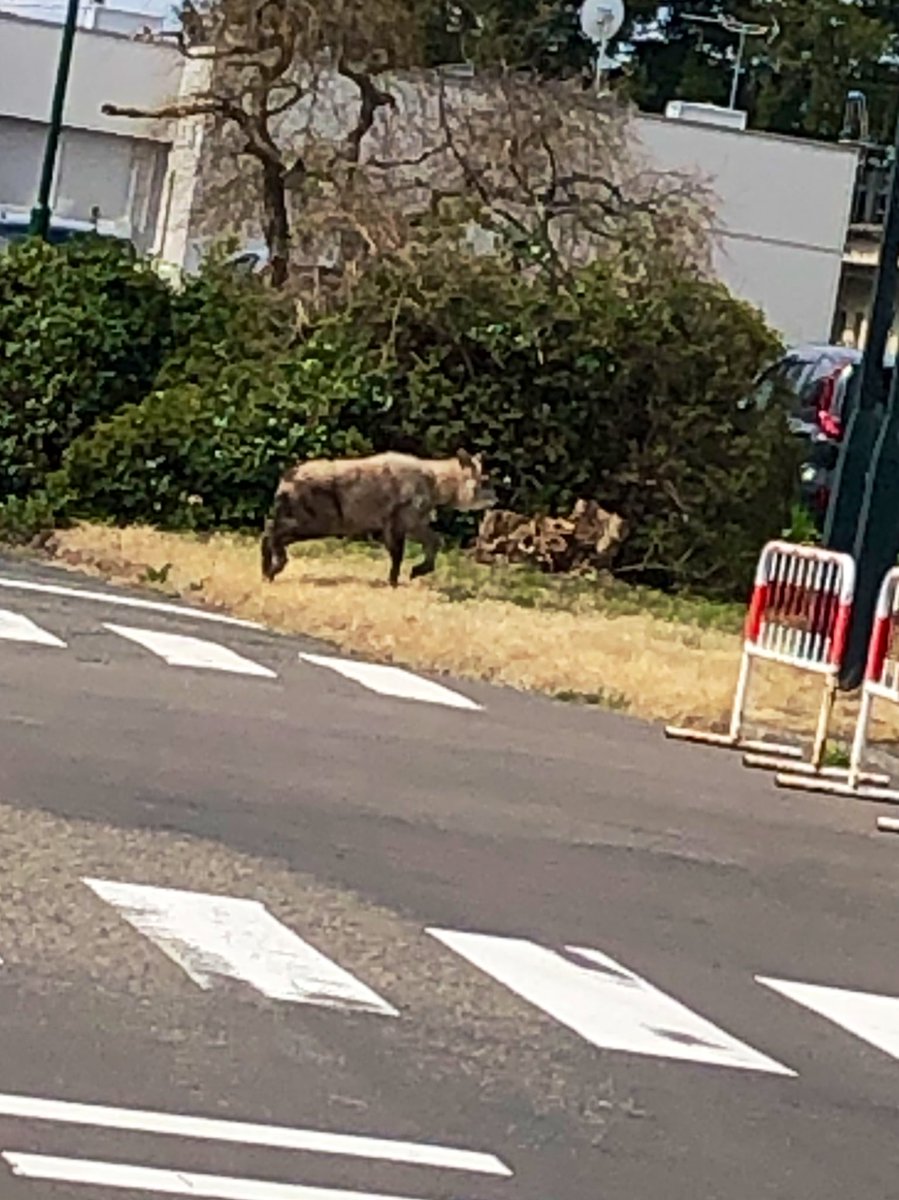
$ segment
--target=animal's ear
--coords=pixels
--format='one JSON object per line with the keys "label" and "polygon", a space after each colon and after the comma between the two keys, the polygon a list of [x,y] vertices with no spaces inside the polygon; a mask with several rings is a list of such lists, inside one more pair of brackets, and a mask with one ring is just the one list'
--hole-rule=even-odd
{"label": "animal's ear", "polygon": [[468,451],[463,448],[457,450],[456,455],[457,459],[463,467],[468,468],[472,466],[472,458]]}

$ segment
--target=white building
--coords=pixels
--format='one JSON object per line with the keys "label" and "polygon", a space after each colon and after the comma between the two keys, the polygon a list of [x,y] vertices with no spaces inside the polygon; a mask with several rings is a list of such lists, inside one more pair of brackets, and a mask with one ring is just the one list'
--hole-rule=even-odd
{"label": "white building", "polygon": [[636,122],[640,137],[655,165],[675,169],[691,168],[708,178],[719,199],[716,227],[716,271],[733,293],[757,305],[788,343],[829,342],[834,322],[856,178],[858,152],[853,146],[835,145],[711,124],[688,118],[699,106],[688,106],[686,120],[641,115]]}
{"label": "white building", "polygon": [[[106,102],[146,107],[158,106],[177,94],[183,61],[174,46],[136,41],[132,32],[80,28],[76,33],[56,176],[50,202],[55,215],[89,220],[93,210],[144,251],[154,246],[172,133],[163,123],[107,117],[100,110]],[[59,53],[61,25],[0,12],[0,208],[28,211],[35,202]]]}

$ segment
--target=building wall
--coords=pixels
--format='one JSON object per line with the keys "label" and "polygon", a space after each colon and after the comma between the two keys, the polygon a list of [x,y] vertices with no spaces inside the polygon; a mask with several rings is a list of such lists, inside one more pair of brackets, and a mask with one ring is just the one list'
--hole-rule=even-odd
{"label": "building wall", "polygon": [[[150,45],[113,33],[79,29],[76,35],[55,181],[51,201],[55,214],[89,220],[93,208],[144,251],[154,246],[172,123],[107,117],[99,109],[107,102],[157,108],[177,95],[182,70],[182,57],[170,45]],[[36,196],[61,37],[60,25],[0,14],[0,207],[29,210]]]}
{"label": "building wall", "polygon": [[[79,29],[75,37],[65,113],[65,125],[75,128],[93,130],[126,137],[140,137],[167,142],[171,138],[163,123],[105,116],[100,110],[104,102],[151,108],[164,104],[178,93],[183,58],[173,46],[135,41],[132,37],[104,31]],[[0,115],[45,123],[48,119],[62,33],[60,25],[0,13]]]}
{"label": "building wall", "polygon": [[840,283],[843,254],[856,176],[857,152],[850,148],[641,115],[636,122],[639,137],[653,165],[673,169],[694,169],[709,181],[718,198],[715,266],[722,280],[739,296],[756,304],[788,342],[827,341],[831,334]]}

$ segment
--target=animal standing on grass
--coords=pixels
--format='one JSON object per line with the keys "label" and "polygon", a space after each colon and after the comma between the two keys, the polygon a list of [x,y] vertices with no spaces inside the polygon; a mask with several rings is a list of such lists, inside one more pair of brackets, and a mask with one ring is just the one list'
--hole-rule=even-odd
{"label": "animal standing on grass", "polygon": [[380,533],[391,558],[389,585],[397,586],[407,537],[421,543],[425,557],[411,569],[412,579],[433,572],[441,541],[430,523],[435,509],[443,507],[464,511],[486,510],[496,504],[496,496],[484,472],[480,456],[460,449],[453,458],[431,460],[393,452],[355,459],[311,460],[294,466],[282,478],[276,491],[272,517],[267,521],[261,542],[262,575],[271,582],[287,565],[287,547],[293,542],[328,537],[349,537]]}

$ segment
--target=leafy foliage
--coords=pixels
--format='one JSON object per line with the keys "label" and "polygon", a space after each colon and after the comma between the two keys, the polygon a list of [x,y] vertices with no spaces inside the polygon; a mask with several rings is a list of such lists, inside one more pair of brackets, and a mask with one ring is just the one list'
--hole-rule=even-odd
{"label": "leafy foliage", "polygon": [[494,477],[501,481],[502,504],[518,511],[567,511],[578,497],[591,497],[625,517],[631,529],[619,567],[631,578],[656,585],[700,587],[713,593],[733,593],[745,585],[762,541],[779,534],[788,517],[795,461],[781,410],[756,411],[740,405],[760,364],[775,354],[778,344],[755,311],[732,298],[723,286],[658,261],[652,278],[597,264],[578,273],[574,289],[560,292],[501,269],[499,262],[461,262],[452,278],[401,269],[381,277],[371,292],[361,289],[343,321],[368,330],[373,345],[385,346],[378,369],[365,376],[363,397],[351,417],[378,449],[399,448],[428,455],[448,454],[459,443],[484,452]]}
{"label": "leafy foliage", "polygon": [[719,25],[691,22],[686,14],[715,18],[723,14],[769,28],[775,36],[755,37],[748,40],[738,104],[748,109],[753,126],[781,133],[836,139],[841,133],[846,95],[851,88],[864,91],[869,103],[872,138],[892,142],[899,92],[899,68],[892,50],[899,35],[899,9],[889,0],[747,0],[739,4],[713,0],[675,0],[662,7],[654,0],[631,0],[619,45],[633,45],[633,56],[627,70],[629,90],[640,106],[660,112],[668,100],[679,98],[726,104],[730,93],[736,38]]}
{"label": "leafy foliage", "polygon": [[[637,252],[564,273],[519,269],[515,255],[472,256],[439,237],[417,252],[377,261],[337,308],[303,329],[288,299],[215,265],[171,297],[132,263],[125,277],[97,278],[98,260],[88,255],[66,294],[86,296],[92,285],[108,289],[91,296],[94,337],[117,297],[132,298],[144,324],[139,330],[120,322],[98,345],[121,369],[136,402],[125,404],[122,379],[81,373],[68,341],[31,368],[51,396],[72,389],[68,405],[80,417],[56,432],[70,442],[44,496],[10,492],[0,516],[7,537],[24,537],[60,513],[125,523],[144,520],[168,528],[259,530],[282,470],[299,459],[394,448],[437,457],[464,445],[484,454],[504,505],[520,511],[568,511],[578,497],[592,497],[627,519],[631,532],[616,570],[630,581],[730,597],[745,587],[760,544],[788,521],[794,464],[782,412],[775,404],[762,409],[741,404],[759,367],[779,349],[759,314],[674,256],[654,255],[651,273]],[[170,348],[154,382],[130,358],[137,343],[150,363]],[[444,527],[459,538],[472,533],[473,519],[456,517]]]}
{"label": "leafy foliage", "polygon": [[[860,88],[868,99],[873,139],[891,143],[899,100],[899,68],[894,51],[899,33],[899,9],[892,0],[682,0],[628,0],[626,21],[612,47],[624,66],[616,74],[618,84],[644,109],[661,112],[669,100],[680,98],[727,105],[730,96],[736,37],[714,22],[721,15],[764,27],[771,33],[748,39],[738,103],[749,109],[752,126],[782,133],[834,139],[840,135],[847,91]],[[580,32],[577,0],[461,0],[452,4],[445,0],[434,8],[429,19],[428,63],[468,59],[483,67],[501,63],[532,71],[543,78],[579,76],[586,81],[591,76],[595,50]]]}
{"label": "leafy foliage", "polygon": [[352,375],[350,363],[337,361],[325,342],[308,344],[302,356],[290,361],[242,361],[224,366],[217,375],[201,383],[195,381],[176,384],[150,394],[142,403],[128,406],[72,444],[65,458],[66,477],[74,498],[70,510],[77,516],[111,519],[121,524],[144,520],[163,527],[202,530],[224,527],[257,530],[267,512],[280,474],[294,460],[326,454],[362,453],[368,446],[352,429],[341,429],[338,420]]}
{"label": "leafy foliage", "polygon": [[187,278],[182,288],[172,298],[172,347],[156,380],[157,389],[183,383],[204,383],[216,378],[224,368],[240,363],[260,363],[276,359],[289,348],[295,335],[295,316],[293,303],[285,294],[271,292],[258,277],[235,271],[225,260],[225,247],[220,247],[207,257],[200,272]]}
{"label": "leafy foliage", "polygon": [[99,420],[146,393],[168,349],[171,335],[171,308],[168,288],[148,267],[138,263],[131,247],[92,236],[55,247],[30,239],[15,243],[0,258],[0,475],[3,496],[24,499],[58,466],[67,444]]}

